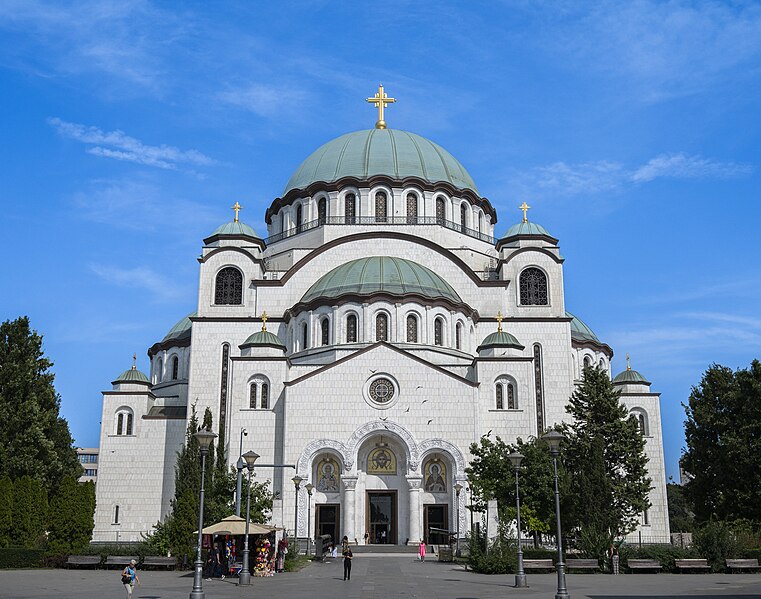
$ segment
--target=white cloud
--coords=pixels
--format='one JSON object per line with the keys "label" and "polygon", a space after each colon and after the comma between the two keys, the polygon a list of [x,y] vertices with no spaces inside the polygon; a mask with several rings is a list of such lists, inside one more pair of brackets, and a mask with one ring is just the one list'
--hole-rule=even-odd
{"label": "white cloud", "polygon": [[699,156],[690,156],[683,153],[675,154],[662,154],[653,158],[630,174],[630,180],[634,182],[648,182],[662,177],[686,179],[691,178],[730,178],[749,174],[752,170],[751,165],[729,162],[725,163]]}
{"label": "white cloud", "polygon": [[111,284],[121,287],[146,290],[152,295],[152,299],[159,301],[173,300],[177,299],[183,295],[179,287],[167,278],[147,267],[120,268],[112,265],[90,264],[89,268],[98,277]]}
{"label": "white cloud", "polygon": [[46,121],[64,137],[95,146],[86,150],[91,154],[166,169],[176,170],[179,164],[188,164],[196,166],[208,166],[216,164],[215,160],[194,149],[190,150],[181,150],[175,147],[166,145],[156,146],[147,145],[119,130],[109,132],[105,132],[96,127],[63,121],[59,118],[50,118]]}
{"label": "white cloud", "polygon": [[284,86],[259,83],[251,83],[244,86],[227,90],[219,93],[219,99],[226,103],[249,111],[264,117],[269,117],[303,105],[307,97],[307,93],[293,86]]}

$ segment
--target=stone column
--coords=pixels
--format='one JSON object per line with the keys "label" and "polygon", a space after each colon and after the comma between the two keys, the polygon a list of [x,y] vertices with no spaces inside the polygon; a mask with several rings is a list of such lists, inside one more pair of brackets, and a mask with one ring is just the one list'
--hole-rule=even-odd
{"label": "stone column", "polygon": [[417,543],[423,538],[422,529],[420,518],[420,490],[422,486],[422,476],[418,475],[406,475],[406,479],[409,487],[409,523],[408,536],[411,543]]}
{"label": "stone column", "polygon": [[357,481],[357,476],[346,477],[345,475],[342,479],[344,485],[342,507],[342,536],[347,536],[349,541],[353,541],[356,537],[354,524],[356,519],[355,516],[355,489]]}

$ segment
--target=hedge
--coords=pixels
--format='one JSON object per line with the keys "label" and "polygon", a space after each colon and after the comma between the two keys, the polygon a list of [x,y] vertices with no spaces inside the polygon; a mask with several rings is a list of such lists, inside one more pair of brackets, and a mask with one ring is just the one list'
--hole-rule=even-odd
{"label": "hedge", "polygon": [[37,549],[30,549],[13,547],[7,548],[0,548],[0,569],[33,568],[41,567],[43,565],[44,551]]}

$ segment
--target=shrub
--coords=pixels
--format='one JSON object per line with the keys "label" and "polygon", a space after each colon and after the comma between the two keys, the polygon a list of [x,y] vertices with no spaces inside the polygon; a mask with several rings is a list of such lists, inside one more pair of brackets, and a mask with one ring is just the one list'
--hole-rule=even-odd
{"label": "shrub", "polygon": [[0,548],[0,569],[23,568],[34,568],[43,566],[43,559],[44,551],[37,549],[30,549],[13,547],[7,548]]}
{"label": "shrub", "polygon": [[675,559],[686,559],[694,557],[701,557],[692,549],[687,549],[676,546],[666,545],[660,545],[644,546],[640,548],[624,544],[619,549],[619,554],[621,559],[621,563],[625,565],[629,559],[650,559],[658,561],[662,567],[664,572],[677,572],[675,564]]}
{"label": "shrub", "polygon": [[[468,546],[469,550],[467,560],[469,567],[477,573],[490,574],[499,574],[514,573],[517,569],[517,544],[500,533],[485,552],[486,540],[484,533],[474,533],[468,536]],[[502,532],[502,526],[499,531]]]}
{"label": "shrub", "polygon": [[708,521],[693,534],[693,546],[700,556],[706,558],[713,571],[725,571],[725,559],[739,556],[737,539],[729,523],[721,521]]}

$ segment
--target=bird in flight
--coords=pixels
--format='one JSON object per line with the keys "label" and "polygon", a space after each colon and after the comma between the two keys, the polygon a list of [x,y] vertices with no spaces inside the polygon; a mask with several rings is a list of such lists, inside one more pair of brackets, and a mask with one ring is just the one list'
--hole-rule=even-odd
{"label": "bird in flight", "polygon": [[433,419],[429,419],[427,424],[430,425],[433,421]]}

